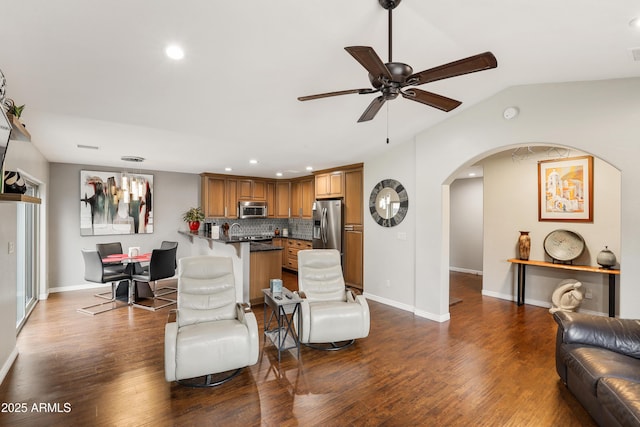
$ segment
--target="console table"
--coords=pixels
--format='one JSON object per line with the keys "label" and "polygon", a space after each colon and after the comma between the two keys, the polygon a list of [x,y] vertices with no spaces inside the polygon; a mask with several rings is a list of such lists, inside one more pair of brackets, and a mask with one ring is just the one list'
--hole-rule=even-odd
{"label": "console table", "polygon": [[540,267],[544,267],[585,272],[604,274],[608,274],[609,300],[609,317],[615,317],[615,276],[620,274],[620,270],[612,269],[606,269],[599,267],[580,265],[564,264],[530,260],[522,260],[513,258],[506,261],[518,265],[517,286],[517,305],[523,305],[524,303],[526,266],[529,265]]}

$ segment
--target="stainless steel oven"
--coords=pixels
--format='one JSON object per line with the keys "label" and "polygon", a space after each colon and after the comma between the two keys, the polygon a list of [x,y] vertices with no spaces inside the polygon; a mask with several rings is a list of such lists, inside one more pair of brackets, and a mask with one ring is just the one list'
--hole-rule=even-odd
{"label": "stainless steel oven", "polygon": [[242,201],[238,202],[239,210],[239,218],[243,219],[248,218],[267,218],[267,206],[266,202],[254,201]]}

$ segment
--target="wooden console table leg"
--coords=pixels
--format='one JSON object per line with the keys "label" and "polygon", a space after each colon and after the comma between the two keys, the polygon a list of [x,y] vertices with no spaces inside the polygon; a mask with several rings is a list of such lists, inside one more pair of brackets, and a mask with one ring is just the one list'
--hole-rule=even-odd
{"label": "wooden console table leg", "polygon": [[609,317],[615,317],[615,300],[616,296],[615,285],[615,276],[614,274],[610,274],[608,275],[609,279]]}

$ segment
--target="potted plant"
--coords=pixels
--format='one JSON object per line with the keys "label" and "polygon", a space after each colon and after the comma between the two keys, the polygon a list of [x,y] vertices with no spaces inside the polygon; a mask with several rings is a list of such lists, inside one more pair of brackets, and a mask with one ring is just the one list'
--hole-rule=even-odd
{"label": "potted plant", "polygon": [[9,113],[13,115],[18,119],[20,119],[22,113],[25,107],[25,105],[18,106],[12,103],[12,105],[10,109],[9,108]]}
{"label": "potted plant", "polygon": [[200,221],[202,221],[205,219],[205,215],[200,207],[191,208],[183,214],[183,220],[189,224],[189,228],[192,233],[197,233],[199,229],[200,225]]}

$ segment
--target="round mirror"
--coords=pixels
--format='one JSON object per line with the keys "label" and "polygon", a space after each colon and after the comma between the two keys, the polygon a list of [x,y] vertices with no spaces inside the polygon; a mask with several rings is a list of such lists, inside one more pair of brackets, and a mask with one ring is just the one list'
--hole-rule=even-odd
{"label": "round mirror", "polygon": [[393,179],[386,179],[379,182],[373,189],[370,196],[369,207],[372,218],[380,225],[386,227],[391,227],[400,223],[406,215],[408,208],[408,197],[405,189],[400,182]]}

